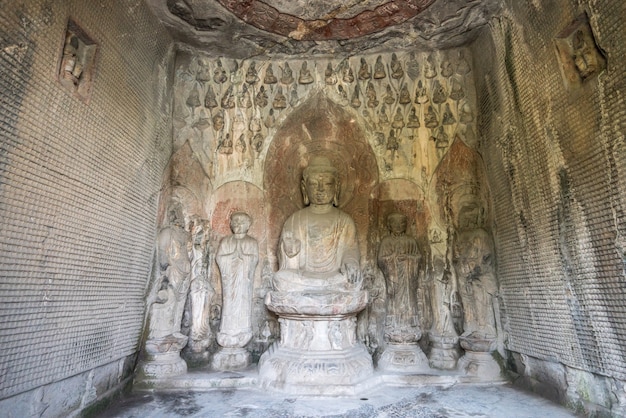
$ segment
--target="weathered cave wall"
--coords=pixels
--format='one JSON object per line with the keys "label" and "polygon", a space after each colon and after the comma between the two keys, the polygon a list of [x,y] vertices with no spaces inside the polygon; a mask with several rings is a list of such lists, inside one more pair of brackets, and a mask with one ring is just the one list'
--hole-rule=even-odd
{"label": "weathered cave wall", "polygon": [[[125,384],[132,369],[142,330],[145,290],[153,251],[157,202],[164,169],[171,153],[170,118],[170,38],[140,1],[90,2],[78,1],[0,1],[0,318],[0,406],[3,416],[67,416]],[[66,89],[58,80],[69,17],[98,45],[89,93],[80,98]]]}
{"label": "weathered cave wall", "polygon": [[[624,142],[626,127],[625,93],[626,38],[623,23],[626,18],[626,7],[621,0],[586,1],[576,2],[561,0],[552,2],[528,1],[507,1],[503,16],[493,21],[472,47],[475,64],[481,150],[485,158],[495,209],[495,237],[498,250],[498,272],[505,312],[509,366],[521,376],[520,381],[537,391],[592,414],[609,412],[616,416],[625,415],[626,345],[626,255],[626,153]],[[587,13],[598,49],[606,58],[606,69],[599,74],[583,77],[577,73],[571,53],[563,62],[557,54],[557,46],[567,45],[568,25],[583,13]]]}

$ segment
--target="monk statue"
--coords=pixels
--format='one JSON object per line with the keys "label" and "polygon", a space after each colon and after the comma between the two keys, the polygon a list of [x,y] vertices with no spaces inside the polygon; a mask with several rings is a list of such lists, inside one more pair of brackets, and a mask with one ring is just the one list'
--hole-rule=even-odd
{"label": "monk statue", "polygon": [[359,265],[360,259],[355,224],[349,215],[336,208],[340,187],[337,169],[333,167],[326,157],[315,157],[304,171],[301,187],[306,207],[289,216],[283,227],[278,248],[279,268],[273,279],[273,289],[283,292],[306,291],[352,291],[359,290],[362,282]]}

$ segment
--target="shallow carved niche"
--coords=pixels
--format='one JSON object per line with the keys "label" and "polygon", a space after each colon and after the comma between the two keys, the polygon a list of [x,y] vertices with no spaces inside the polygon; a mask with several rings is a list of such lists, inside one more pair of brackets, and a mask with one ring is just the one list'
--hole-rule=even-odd
{"label": "shallow carved niche", "polygon": [[59,81],[64,88],[85,102],[89,99],[95,71],[95,66],[96,54],[98,46],[75,21],[69,20],[67,27],[59,66],[58,77]]}
{"label": "shallow carved niche", "polygon": [[323,156],[328,158],[334,166],[338,168],[341,187],[338,206],[354,219],[357,229],[361,254],[367,254],[366,243],[368,224],[368,197],[371,189],[377,182],[378,171],[375,158],[370,147],[366,141],[364,132],[361,127],[354,123],[354,118],[339,105],[320,94],[310,99],[289,116],[277,131],[267,153],[264,171],[264,188],[268,205],[268,252],[271,260],[276,261],[276,249],[281,228],[287,217],[304,206],[300,187],[303,169],[313,156]]}
{"label": "shallow carved niche", "polygon": [[555,43],[558,57],[561,63],[561,70],[566,84],[571,88],[577,88],[587,81],[592,79],[606,68],[606,59],[597,44],[586,14],[583,14],[578,17],[560,33],[555,39]]}

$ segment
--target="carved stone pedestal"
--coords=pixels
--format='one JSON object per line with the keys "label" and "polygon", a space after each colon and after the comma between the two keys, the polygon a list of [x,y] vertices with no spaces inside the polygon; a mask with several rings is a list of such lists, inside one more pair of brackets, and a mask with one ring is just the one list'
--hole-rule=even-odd
{"label": "carved stone pedestal", "polygon": [[245,348],[237,347],[233,348],[229,347],[220,347],[218,351],[214,355],[211,362],[211,365],[214,370],[225,371],[232,371],[244,369],[249,366],[251,361],[249,352]]}
{"label": "carved stone pedestal", "polygon": [[378,369],[386,371],[396,372],[419,373],[425,373],[431,371],[428,359],[418,344],[403,344],[389,343],[378,360]]}
{"label": "carved stone pedestal", "polygon": [[492,353],[495,348],[495,337],[491,338],[487,337],[480,337],[472,334],[468,336],[463,336],[459,338],[461,347],[466,350],[465,355],[458,361],[458,369],[467,375],[472,377],[479,381],[494,381],[503,380],[500,367],[493,357]]}
{"label": "carved stone pedestal", "polygon": [[430,333],[429,337],[431,346],[429,361],[431,367],[433,368],[445,370],[451,370],[456,369],[458,360],[460,356],[458,345],[458,336],[453,334],[445,335]]}
{"label": "carved stone pedestal", "polygon": [[180,352],[187,342],[188,337],[180,333],[176,333],[165,337],[146,341],[145,348],[146,358],[140,361],[138,368],[138,380],[178,376],[187,373],[187,364],[180,356]]}
{"label": "carved stone pedestal", "polygon": [[371,357],[364,346],[356,340],[356,315],[367,305],[367,292],[362,291],[354,292],[313,293],[288,292],[270,292],[266,298],[266,307],[278,315],[281,326],[281,340],[261,356],[259,363],[260,380],[263,386],[294,394],[323,395],[347,395],[353,393],[354,386],[365,380],[373,374],[373,365]]}

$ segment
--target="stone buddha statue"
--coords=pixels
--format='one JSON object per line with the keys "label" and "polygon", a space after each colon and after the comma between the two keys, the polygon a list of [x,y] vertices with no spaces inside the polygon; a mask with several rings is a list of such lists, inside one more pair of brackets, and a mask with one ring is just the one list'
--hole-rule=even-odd
{"label": "stone buddha statue", "polygon": [[289,216],[283,227],[278,248],[279,268],[273,279],[273,289],[283,292],[306,291],[350,291],[359,290],[362,281],[359,265],[360,258],[357,241],[356,228],[354,222],[348,214],[336,208],[340,187],[337,169],[324,157],[315,157],[304,171],[301,187],[306,207]]}
{"label": "stone buddha statue", "polygon": [[356,335],[356,315],[367,306],[368,292],[360,290],[362,282],[356,227],[350,216],[336,208],[340,187],[337,169],[325,157],[314,157],[304,171],[301,185],[305,207],[291,215],[284,224],[278,245],[279,269],[273,276],[273,291],[266,293],[265,304],[268,310],[273,312],[279,317],[281,338],[259,358],[259,375],[263,386],[297,394],[315,394],[322,395],[351,393],[356,385],[373,374],[372,358]]}

